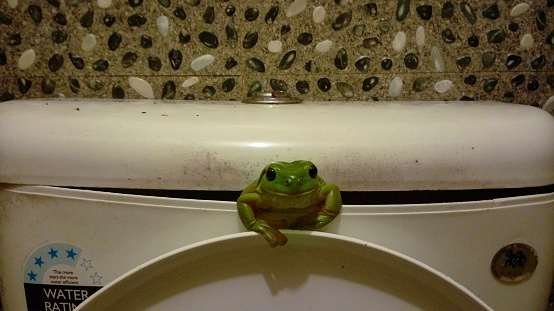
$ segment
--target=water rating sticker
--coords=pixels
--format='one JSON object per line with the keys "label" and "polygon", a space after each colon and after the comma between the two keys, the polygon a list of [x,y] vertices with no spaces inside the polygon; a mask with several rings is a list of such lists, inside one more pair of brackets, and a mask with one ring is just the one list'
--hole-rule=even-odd
{"label": "water rating sticker", "polygon": [[104,286],[107,282],[105,274],[98,263],[84,250],[78,246],[64,243],[53,243],[39,247],[26,260],[23,277],[27,307],[28,311],[66,311],[73,310],[82,302]]}

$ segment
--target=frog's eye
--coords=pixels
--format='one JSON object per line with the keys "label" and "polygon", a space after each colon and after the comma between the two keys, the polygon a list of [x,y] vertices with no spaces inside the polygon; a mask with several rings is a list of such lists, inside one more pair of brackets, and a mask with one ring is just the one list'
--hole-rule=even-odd
{"label": "frog's eye", "polygon": [[315,165],[313,165],[309,167],[309,174],[311,178],[316,178],[317,176],[317,169]]}
{"label": "frog's eye", "polygon": [[272,168],[268,168],[266,172],[266,177],[268,181],[272,181],[275,180],[276,176],[276,173],[274,169]]}

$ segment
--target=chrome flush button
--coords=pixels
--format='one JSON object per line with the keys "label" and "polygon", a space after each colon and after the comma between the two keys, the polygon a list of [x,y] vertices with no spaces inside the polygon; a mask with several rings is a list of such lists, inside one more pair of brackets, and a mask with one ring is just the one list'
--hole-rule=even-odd
{"label": "chrome flush button", "polygon": [[499,250],[494,257],[491,264],[491,269],[494,276],[501,281],[510,283],[522,281],[532,275],[535,270],[538,263],[538,257],[536,251],[529,245],[521,243],[514,243],[506,246]]}

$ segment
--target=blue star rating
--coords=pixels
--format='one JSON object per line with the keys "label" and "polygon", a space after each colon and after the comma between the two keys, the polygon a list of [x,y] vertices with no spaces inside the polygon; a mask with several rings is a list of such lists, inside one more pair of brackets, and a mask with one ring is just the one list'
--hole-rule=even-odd
{"label": "blue star rating", "polygon": [[42,257],[35,257],[35,265],[37,265],[39,266],[40,269],[43,263],[44,264],[43,260],[42,262]]}
{"label": "blue star rating", "polygon": [[78,255],[78,254],[73,251],[73,247],[72,249],[68,251],[69,250],[66,250],[67,254],[67,258],[73,258],[71,259],[75,260],[75,256]]}
{"label": "blue star rating", "polygon": [[37,281],[36,278],[38,274],[33,273],[32,269],[31,272],[27,274],[29,277],[31,282],[32,281]]}
{"label": "blue star rating", "polygon": [[51,248],[51,250],[47,253],[51,256],[51,260],[52,259],[59,256],[57,254],[58,252],[58,250],[53,250],[53,248]]}

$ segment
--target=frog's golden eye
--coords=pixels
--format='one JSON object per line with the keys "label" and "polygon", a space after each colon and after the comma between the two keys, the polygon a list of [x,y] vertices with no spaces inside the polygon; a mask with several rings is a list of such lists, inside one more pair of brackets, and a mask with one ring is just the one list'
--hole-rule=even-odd
{"label": "frog's golden eye", "polygon": [[268,168],[266,172],[266,177],[268,181],[272,181],[275,180],[276,176],[276,173],[274,169],[272,168]]}
{"label": "frog's golden eye", "polygon": [[317,176],[317,169],[315,165],[313,165],[309,167],[309,174],[311,178],[316,178]]}

